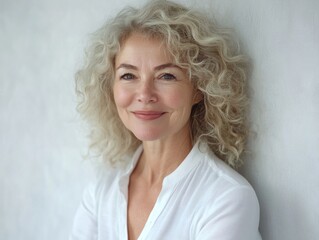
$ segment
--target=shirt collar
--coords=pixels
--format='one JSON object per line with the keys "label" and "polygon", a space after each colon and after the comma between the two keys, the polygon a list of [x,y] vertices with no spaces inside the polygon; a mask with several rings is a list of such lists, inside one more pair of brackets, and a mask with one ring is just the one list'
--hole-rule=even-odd
{"label": "shirt collar", "polygon": [[[164,178],[163,184],[163,188],[165,186],[171,186],[177,183],[185,176],[196,166],[197,166],[199,162],[204,156],[204,155],[201,149],[200,151],[200,146],[202,149],[202,144],[200,144],[198,140],[189,153],[186,157],[182,162],[174,171]],[[127,167],[123,170],[121,178],[128,179],[130,175],[134,169],[138,161],[140,156],[143,151],[143,147],[141,144],[137,149],[133,155],[131,160],[127,165]]]}

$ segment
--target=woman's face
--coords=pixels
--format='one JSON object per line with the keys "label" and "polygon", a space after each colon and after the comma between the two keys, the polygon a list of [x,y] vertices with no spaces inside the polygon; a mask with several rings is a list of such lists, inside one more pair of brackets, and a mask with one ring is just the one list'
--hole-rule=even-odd
{"label": "woman's face", "polygon": [[148,38],[141,34],[136,33],[130,36],[122,45],[120,51],[116,57],[115,64],[116,71],[113,89],[115,103],[120,117],[125,126],[139,139],[143,141],[163,140],[172,137],[189,135],[189,121],[192,105],[199,101],[194,98],[195,91],[187,75],[186,71],[175,65],[167,50],[159,40]]}

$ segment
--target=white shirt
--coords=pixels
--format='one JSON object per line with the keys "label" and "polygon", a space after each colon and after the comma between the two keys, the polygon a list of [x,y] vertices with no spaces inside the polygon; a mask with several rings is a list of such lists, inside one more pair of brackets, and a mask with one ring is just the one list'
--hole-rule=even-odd
{"label": "white shirt", "polygon": [[[258,230],[259,220],[259,205],[254,191],[250,184],[239,174],[210,152],[203,152],[197,143],[178,168],[164,179],[161,191],[138,240],[216,240],[261,240]],[[133,156],[131,163],[125,168],[116,168],[112,169],[95,183],[88,187],[84,193],[82,202],[76,214],[70,240],[127,240],[127,202],[129,178],[143,150],[140,146]]]}

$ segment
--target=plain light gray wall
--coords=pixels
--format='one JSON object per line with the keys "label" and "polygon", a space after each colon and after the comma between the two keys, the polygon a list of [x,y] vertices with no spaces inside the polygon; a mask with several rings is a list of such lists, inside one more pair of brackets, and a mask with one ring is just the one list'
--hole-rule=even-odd
{"label": "plain light gray wall", "polygon": [[[106,18],[128,3],[139,5],[146,0],[125,1],[79,0],[28,0],[0,0],[0,104],[1,108],[0,129],[0,239],[13,240],[47,240],[66,239],[70,230],[74,213],[80,200],[83,187],[93,177],[91,165],[81,159],[86,150],[85,127],[75,110],[76,100],[74,92],[73,75],[81,60],[88,33],[100,26]],[[245,51],[251,58],[254,66],[250,83],[252,101],[251,110],[251,122],[256,135],[250,139],[250,150],[245,167],[241,171],[254,186],[261,204],[261,219],[260,230],[264,240],[314,240],[319,236],[319,210],[318,206],[319,192],[319,158],[317,154],[319,146],[319,90],[319,5],[317,0],[240,0],[179,0],[185,3],[213,12],[223,25],[235,29]]]}

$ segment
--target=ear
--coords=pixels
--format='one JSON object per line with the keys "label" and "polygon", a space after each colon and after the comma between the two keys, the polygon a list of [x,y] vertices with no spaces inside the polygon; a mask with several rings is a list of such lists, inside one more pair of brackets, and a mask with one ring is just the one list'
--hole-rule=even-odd
{"label": "ear", "polygon": [[201,91],[197,89],[194,94],[193,99],[193,105],[194,105],[198,103],[203,99],[203,95]]}

